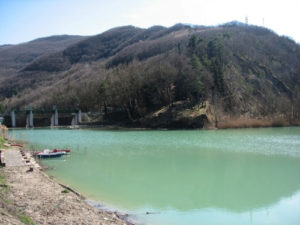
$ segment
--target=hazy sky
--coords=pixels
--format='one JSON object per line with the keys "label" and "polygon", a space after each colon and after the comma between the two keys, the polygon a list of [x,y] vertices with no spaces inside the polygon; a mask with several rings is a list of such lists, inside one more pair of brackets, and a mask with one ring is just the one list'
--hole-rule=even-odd
{"label": "hazy sky", "polygon": [[235,20],[245,22],[245,17],[248,17],[249,24],[253,24],[262,26],[264,20],[264,26],[274,30],[277,34],[289,36],[300,44],[300,0],[187,0],[111,0],[107,1],[101,0],[0,0],[0,44],[13,44],[32,40],[36,38],[59,34],[95,35],[116,26],[131,25],[147,28],[153,25],[158,25],[171,26],[179,22],[201,25],[215,25]]}

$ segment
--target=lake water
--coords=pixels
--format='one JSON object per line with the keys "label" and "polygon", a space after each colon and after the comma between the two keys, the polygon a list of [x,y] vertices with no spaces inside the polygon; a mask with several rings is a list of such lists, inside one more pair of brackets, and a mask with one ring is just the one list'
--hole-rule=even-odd
{"label": "lake water", "polygon": [[107,207],[132,214],[131,219],[142,224],[163,225],[191,225],[195,224],[216,225],[246,225],[250,224],[261,225],[300,225],[300,128],[296,127],[282,128],[236,129],[228,130],[134,131],[121,131],[82,129],[77,130],[57,129],[45,129],[11,130],[10,135],[15,138],[28,141],[31,147],[36,149],[53,148],[69,148],[73,151],[71,155],[56,160],[43,160],[44,164],[53,167],[48,173],[82,193],[89,199],[107,206]]}

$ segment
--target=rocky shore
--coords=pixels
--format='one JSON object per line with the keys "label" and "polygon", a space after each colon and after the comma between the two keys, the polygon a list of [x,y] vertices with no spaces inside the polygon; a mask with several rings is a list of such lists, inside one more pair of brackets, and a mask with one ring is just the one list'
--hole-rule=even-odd
{"label": "rocky shore", "polygon": [[122,216],[114,212],[103,211],[95,208],[85,202],[82,196],[71,191],[65,186],[60,185],[43,172],[33,158],[27,153],[21,153],[19,148],[10,148],[3,151],[6,166],[0,169],[0,174],[3,178],[4,182],[1,186],[0,191],[1,196],[0,207],[0,224],[13,225],[24,224],[75,225],[122,225],[129,225],[130,223],[124,220]]}

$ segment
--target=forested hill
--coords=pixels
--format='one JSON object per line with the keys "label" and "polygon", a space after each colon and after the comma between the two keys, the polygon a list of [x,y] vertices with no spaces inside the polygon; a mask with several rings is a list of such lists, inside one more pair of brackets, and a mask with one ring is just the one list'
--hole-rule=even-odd
{"label": "forested hill", "polygon": [[3,52],[8,46],[0,46],[0,88],[2,108],[22,108],[28,106],[48,108],[54,105],[63,108],[79,106],[85,111],[104,111],[102,123],[118,124],[131,126],[193,128],[205,126],[232,127],[236,126],[297,124],[299,120],[300,104],[300,46],[287,37],[281,37],[266,28],[232,22],[215,27],[194,26],[179,24],[169,28],[156,26],[146,29],[129,26],[115,28],[98,35],[77,40],[63,48],[36,57],[21,64],[11,63],[7,70],[7,56]]}
{"label": "forested hill", "polygon": [[35,59],[41,56],[56,52],[64,49],[69,46],[86,38],[81,36],[60,35],[58,36],[53,36],[44,38],[40,38],[32,41],[16,45],[0,45],[0,67],[1,75],[5,75],[5,68],[9,74],[10,70],[16,69],[17,70],[30,63]]}

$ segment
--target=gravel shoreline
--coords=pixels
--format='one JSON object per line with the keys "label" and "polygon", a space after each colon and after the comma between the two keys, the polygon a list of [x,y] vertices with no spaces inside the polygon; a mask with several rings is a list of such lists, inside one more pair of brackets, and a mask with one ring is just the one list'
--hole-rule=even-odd
{"label": "gravel shoreline", "polygon": [[[68,187],[57,183],[41,170],[35,160],[29,156],[29,152],[24,157],[14,157],[17,162],[12,166],[7,163],[6,167],[2,168],[8,188],[5,192],[5,198],[13,204],[14,208],[16,208],[24,214],[28,216],[33,220],[34,224],[61,225],[101,225],[114,225],[133,225],[126,220],[126,215],[121,215],[115,212],[109,212],[97,209],[86,202],[81,195],[68,188]],[[0,204],[0,224],[24,224],[13,218]],[[22,155],[18,148],[11,148],[4,151],[4,157],[9,150],[9,154]],[[29,170],[30,166],[34,171]]]}

